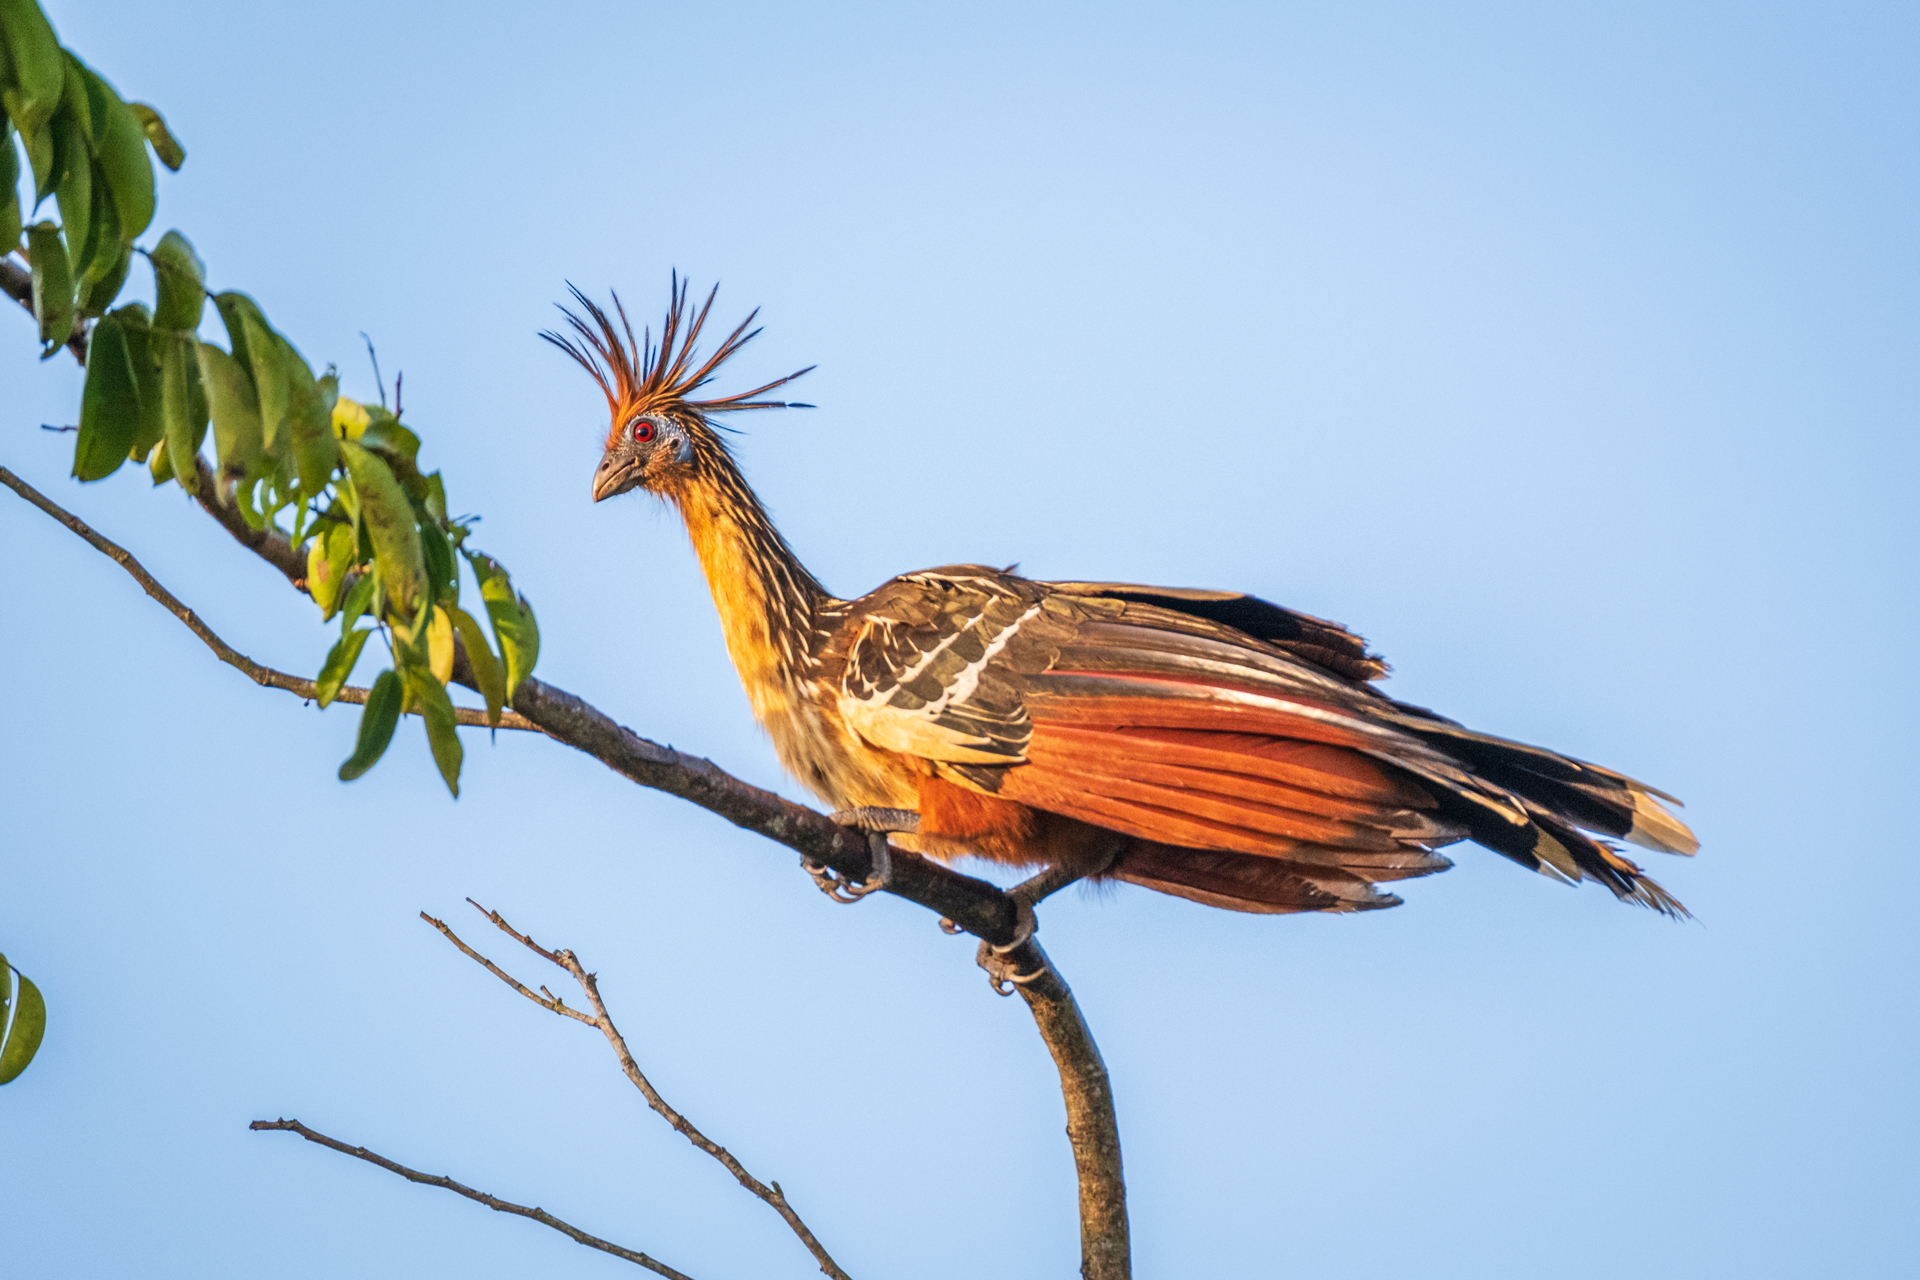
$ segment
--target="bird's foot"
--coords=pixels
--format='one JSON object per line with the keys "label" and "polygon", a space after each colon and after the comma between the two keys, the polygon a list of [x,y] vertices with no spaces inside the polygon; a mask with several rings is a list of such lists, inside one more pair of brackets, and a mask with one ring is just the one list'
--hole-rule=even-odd
{"label": "bird's foot", "polygon": [[888,834],[892,832],[912,833],[918,829],[919,815],[907,810],[863,806],[834,812],[830,817],[838,824],[867,832],[869,841],[871,867],[865,878],[855,881],[804,855],[801,864],[822,891],[835,901],[845,904],[853,903],[886,886],[891,879],[892,863]]}
{"label": "bird's foot", "polygon": [[1015,936],[1007,943],[999,945],[983,940],[976,954],[976,961],[987,974],[993,990],[1000,996],[1012,996],[1015,986],[1024,986],[1040,978],[1046,971],[1044,966],[1022,972],[1014,956],[1033,936],[1038,926],[1031,900],[1018,895],[1017,891],[1008,891],[1015,905]]}
{"label": "bird's foot", "polygon": [[[1037,928],[1034,905],[1061,889],[1089,875],[1100,875],[1111,869],[1125,845],[1125,838],[1116,835],[1100,858],[1093,864],[1071,869],[1056,865],[1046,869],[1006,891],[1015,908],[1015,933],[1012,941],[999,946],[983,941],[977,953],[977,963],[985,970],[996,993],[1005,996],[1013,995],[1013,986],[1031,983],[1046,972],[1044,965],[1022,974],[1010,956],[1032,937]],[[940,924],[951,933],[960,931],[944,918]]]}

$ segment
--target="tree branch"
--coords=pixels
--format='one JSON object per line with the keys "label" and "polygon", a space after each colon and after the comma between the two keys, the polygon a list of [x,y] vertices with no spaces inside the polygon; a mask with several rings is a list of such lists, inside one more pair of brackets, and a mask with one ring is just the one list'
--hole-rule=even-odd
{"label": "tree branch", "polygon": [[[709,761],[642,738],[577,696],[528,676],[513,697],[514,727],[533,727],[593,757],[633,782],[688,801],[857,881],[873,873],[867,839],[818,812],[734,777]],[[1004,957],[1022,974],[1035,975],[1018,986],[1060,1072],[1080,1187],[1084,1276],[1092,1280],[1123,1280],[1131,1273],[1118,1130],[1109,1082],[1095,1043],[1069,987],[1031,937]],[[1016,937],[1013,901],[994,885],[896,850],[887,892],[930,909],[960,930],[1002,947]],[[240,542],[275,566],[297,587],[303,586],[304,562],[283,533],[253,530],[212,496],[211,475],[203,459],[201,505]],[[0,467],[3,481],[124,566],[133,558]],[[255,670],[293,682],[232,652],[161,588],[158,598],[227,660],[258,680]],[[461,654],[456,660],[454,680],[474,688],[474,679]],[[483,713],[461,710],[464,724]]]}
{"label": "tree branch", "polygon": [[1084,1280],[1126,1280],[1130,1275],[1130,1239],[1119,1133],[1109,1078],[1093,1035],[1064,979],[1042,952],[1040,976],[1017,985],[1057,1066],[1067,1113],[1067,1129],[1078,1175]]}
{"label": "tree branch", "polygon": [[309,1128],[297,1120],[277,1119],[273,1121],[257,1120],[248,1125],[251,1131],[283,1131],[295,1133],[307,1140],[376,1165],[416,1183],[444,1188],[498,1211],[531,1219],[562,1233],[582,1244],[638,1265],[673,1280],[692,1280],[683,1273],[640,1252],[628,1249],[580,1230],[538,1208],[519,1205],[470,1188],[446,1176],[425,1174],[396,1163],[362,1147],[352,1147]]}
{"label": "tree branch", "polygon": [[[311,701],[319,697],[316,682],[257,664],[228,645],[197,616],[151,576],[131,553],[105,538],[76,516],[57,505],[5,467],[0,467],[0,481],[125,569],[147,593],[182,622],[213,651],[216,656],[263,686],[289,691]],[[455,707],[456,722],[479,727],[491,727],[484,710]],[[503,712],[500,727],[537,732],[538,726],[515,712]],[[366,688],[348,686],[337,692],[333,700],[364,705],[370,692]]]}
{"label": "tree branch", "polygon": [[596,976],[587,972],[571,950],[549,951],[516,930],[496,912],[487,910],[469,898],[468,902],[485,915],[491,923],[540,957],[567,971],[586,994],[595,1012],[592,1017],[569,1007],[542,987],[543,995],[534,993],[465,943],[446,924],[422,911],[421,918],[437,929],[460,950],[524,996],[547,1009],[599,1029],[613,1048],[624,1073],[641,1093],[651,1108],[699,1149],[721,1164],[745,1189],[775,1210],[813,1256],[823,1273],[835,1280],[850,1280],[792,1208],[778,1183],[763,1184],[751,1175],[729,1151],[715,1143],[667,1103],[644,1075],[612,1020],[598,991]]}

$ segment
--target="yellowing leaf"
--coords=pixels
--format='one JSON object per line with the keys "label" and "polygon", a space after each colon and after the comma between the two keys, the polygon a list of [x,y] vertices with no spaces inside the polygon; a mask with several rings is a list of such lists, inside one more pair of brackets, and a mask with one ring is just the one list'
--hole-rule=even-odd
{"label": "yellowing leaf", "polygon": [[453,623],[445,609],[436,605],[427,626],[426,641],[428,665],[434,679],[443,686],[451,679],[455,652]]}
{"label": "yellowing leaf", "polygon": [[335,401],[332,412],[332,425],[337,438],[357,441],[364,433],[371,421],[366,407],[349,398],[340,395]]}
{"label": "yellowing leaf", "polygon": [[184,162],[185,151],[172,134],[160,113],[150,105],[139,102],[131,102],[126,105],[139,123],[145,136],[160,160],[172,171],[178,171]]}
{"label": "yellowing leaf", "polygon": [[331,650],[316,680],[316,700],[323,709],[331,704],[349,677],[373,629],[350,630]]}
{"label": "yellowing leaf", "polygon": [[463,749],[458,739],[454,709],[444,687],[414,667],[409,671],[408,688],[422,715],[434,759],[449,790],[456,799],[459,794],[458,780],[463,760]]}
{"label": "yellowing leaf", "polygon": [[532,609],[525,597],[514,592],[508,573],[489,557],[476,553],[466,553],[480,586],[499,649],[506,662],[508,702],[533,669],[538,656],[539,635]]}
{"label": "yellowing leaf", "polygon": [[414,619],[425,596],[426,575],[419,531],[411,502],[385,462],[377,455],[346,439],[339,444],[359,505],[361,526],[367,531],[377,569],[388,596],[407,619]]}
{"label": "yellowing leaf", "polygon": [[327,518],[322,520],[320,529],[310,541],[308,553],[307,589],[311,597],[322,610],[324,620],[331,619],[340,603],[346,581],[356,561],[357,541],[353,527],[336,505]]}

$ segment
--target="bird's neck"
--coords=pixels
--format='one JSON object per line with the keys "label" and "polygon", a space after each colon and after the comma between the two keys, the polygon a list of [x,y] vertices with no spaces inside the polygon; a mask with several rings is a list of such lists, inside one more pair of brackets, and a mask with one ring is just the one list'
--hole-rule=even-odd
{"label": "bird's neck", "polygon": [[771,730],[795,710],[807,672],[813,624],[819,610],[833,598],[807,571],[778,532],[730,458],[720,451],[703,461],[699,475],[672,495],[680,510],[717,607],[729,651],[758,719]]}

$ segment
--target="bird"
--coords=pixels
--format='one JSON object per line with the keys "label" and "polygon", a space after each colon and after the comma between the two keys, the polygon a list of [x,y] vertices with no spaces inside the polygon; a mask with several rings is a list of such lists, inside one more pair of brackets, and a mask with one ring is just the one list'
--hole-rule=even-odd
{"label": "bird", "polygon": [[717,420],[725,413],[814,406],[768,396],[812,367],[734,395],[695,397],[759,330],[754,310],[702,361],[696,350],[719,288],[694,307],[676,271],[658,341],[647,328],[638,341],[616,293],[611,312],[574,287],[565,330],[541,334],[583,366],[604,392],[611,423],[591,487],[595,503],[639,489],[678,509],[712,594],[731,659],[783,766],[847,824],[869,833],[875,871],[857,882],[808,866],[831,897],[852,902],[886,883],[894,850],[947,862],[966,857],[1038,872],[1013,888],[1022,939],[1032,933],[1033,903],[1077,879],[1132,884],[1217,908],[1256,913],[1352,913],[1401,904],[1378,886],[1450,868],[1442,848],[1467,840],[1558,881],[1595,881],[1621,899],[1681,919],[1690,913],[1622,851],[1618,842],[1690,856],[1699,842],[1671,810],[1675,798],[1604,766],[1474,730],[1377,689],[1388,665],[1346,627],[1239,592],[1086,581],[1031,581],[1011,569],[964,563],[905,573],[854,599],[835,597],[804,566],[747,483]]}

